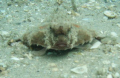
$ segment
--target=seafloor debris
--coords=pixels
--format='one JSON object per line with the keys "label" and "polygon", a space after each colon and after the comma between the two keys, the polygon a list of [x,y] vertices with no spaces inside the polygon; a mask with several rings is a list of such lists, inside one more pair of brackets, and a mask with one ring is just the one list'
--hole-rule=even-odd
{"label": "seafloor debris", "polygon": [[88,71],[87,66],[85,64],[84,66],[76,67],[70,70],[73,72],[79,74],[87,73]]}
{"label": "seafloor debris", "polygon": [[92,46],[90,49],[94,49],[99,47],[101,44],[101,42],[100,41],[96,41]]}
{"label": "seafloor debris", "polygon": [[105,12],[104,10],[104,15],[108,17],[109,18],[114,18],[118,15],[116,13],[112,11],[106,10]]}
{"label": "seafloor debris", "polygon": [[7,69],[7,65],[3,63],[0,63],[0,76],[3,75],[7,74],[8,73]]}

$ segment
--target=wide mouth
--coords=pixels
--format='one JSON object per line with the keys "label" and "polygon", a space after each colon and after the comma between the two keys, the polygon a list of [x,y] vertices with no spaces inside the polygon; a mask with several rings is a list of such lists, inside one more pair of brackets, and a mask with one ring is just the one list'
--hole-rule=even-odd
{"label": "wide mouth", "polygon": [[67,44],[63,42],[59,42],[55,44],[56,46],[61,47],[67,47]]}
{"label": "wide mouth", "polygon": [[54,47],[55,48],[61,50],[67,49],[68,45],[67,47],[67,43],[59,41],[59,42],[56,43]]}

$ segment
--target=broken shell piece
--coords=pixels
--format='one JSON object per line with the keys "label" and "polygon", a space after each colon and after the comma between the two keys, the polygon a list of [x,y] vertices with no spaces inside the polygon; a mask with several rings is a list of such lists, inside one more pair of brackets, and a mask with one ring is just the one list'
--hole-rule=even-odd
{"label": "broken shell piece", "polygon": [[110,73],[109,75],[108,73],[107,78],[113,78],[113,77]]}
{"label": "broken shell piece", "polygon": [[99,47],[101,44],[101,43],[102,42],[98,41],[97,42],[96,41],[90,49],[94,49]]}
{"label": "broken shell piece", "polygon": [[107,10],[109,11],[104,11],[104,15],[108,17],[109,18],[114,18],[118,15],[114,12],[112,11]]}
{"label": "broken shell piece", "polygon": [[0,35],[4,36],[5,37],[9,37],[10,35],[10,33],[6,31],[0,31]]}
{"label": "broken shell piece", "polygon": [[117,33],[113,32],[111,32],[111,36],[114,37],[118,37]]}
{"label": "broken shell piece", "polygon": [[86,64],[85,66],[76,67],[70,70],[73,72],[79,74],[87,73],[88,71]]}
{"label": "broken shell piece", "polygon": [[12,57],[11,59],[16,61],[23,60],[23,58]]}

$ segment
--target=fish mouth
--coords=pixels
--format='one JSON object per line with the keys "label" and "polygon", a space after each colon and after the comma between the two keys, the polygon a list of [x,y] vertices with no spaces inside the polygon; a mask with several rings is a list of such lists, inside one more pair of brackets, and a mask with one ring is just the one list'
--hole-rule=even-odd
{"label": "fish mouth", "polygon": [[67,49],[67,43],[63,42],[58,42],[55,44],[55,48],[59,50],[63,50]]}

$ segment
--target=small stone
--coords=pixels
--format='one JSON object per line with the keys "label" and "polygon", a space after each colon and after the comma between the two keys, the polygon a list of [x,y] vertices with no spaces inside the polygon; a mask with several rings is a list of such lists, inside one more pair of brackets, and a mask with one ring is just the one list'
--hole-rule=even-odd
{"label": "small stone", "polygon": [[102,42],[98,41],[97,42],[96,41],[90,49],[94,49],[99,47],[101,44],[101,43]]}
{"label": "small stone", "polygon": [[101,7],[99,6],[94,7],[97,9],[101,9]]}
{"label": "small stone", "polygon": [[113,64],[111,65],[114,70],[116,70],[117,65],[115,63],[111,63]]}
{"label": "small stone", "polygon": [[71,15],[71,11],[68,11],[67,14]]}
{"label": "small stone", "polygon": [[104,11],[104,15],[108,17],[109,18],[115,18],[117,15],[115,12],[107,10],[108,11]]}
{"label": "small stone", "polygon": [[120,48],[120,44],[116,44],[115,46]]}
{"label": "small stone", "polygon": [[80,61],[76,60],[73,62],[77,63]]}
{"label": "small stone", "polygon": [[3,63],[0,63],[0,67],[8,68],[7,67],[7,65]]}
{"label": "small stone", "polygon": [[21,58],[13,57],[10,59],[17,61],[23,60],[25,58]]}
{"label": "small stone", "polygon": [[57,65],[54,63],[53,63],[48,64],[52,67],[56,67]]}
{"label": "small stone", "polygon": [[6,11],[4,10],[0,10],[0,13],[5,14]]}
{"label": "small stone", "polygon": [[96,73],[98,75],[104,75],[106,72],[105,68],[99,68]]}
{"label": "small stone", "polygon": [[4,75],[8,72],[6,71],[7,69],[7,65],[3,64],[5,63],[0,63],[0,76],[3,75]]}
{"label": "small stone", "polygon": [[114,78],[120,78],[120,75],[117,71],[114,76]]}
{"label": "small stone", "polygon": [[0,67],[0,75],[3,75],[5,70],[6,70],[4,67]]}
{"label": "small stone", "polygon": [[120,27],[120,23],[115,24],[119,27]]}
{"label": "small stone", "polygon": [[111,62],[109,60],[105,60],[104,59],[103,64],[110,64]]}
{"label": "small stone", "polygon": [[113,77],[110,73],[109,75],[108,73],[107,78],[113,78]]}
{"label": "small stone", "polygon": [[9,37],[10,35],[10,33],[6,31],[1,31],[0,34],[5,37]]}
{"label": "small stone", "polygon": [[117,33],[113,32],[111,32],[111,36],[114,37],[118,37]]}
{"label": "small stone", "polygon": [[52,71],[56,71],[54,72],[58,71],[58,68],[52,68]]}
{"label": "small stone", "polygon": [[28,53],[24,54],[24,56],[31,60],[32,60],[33,56],[31,53],[26,54]]}
{"label": "small stone", "polygon": [[87,73],[88,71],[87,66],[85,64],[84,66],[76,67],[70,70],[73,72],[79,74]]}
{"label": "small stone", "polygon": [[114,68],[110,67],[107,69],[111,72],[114,70],[112,69]]}

